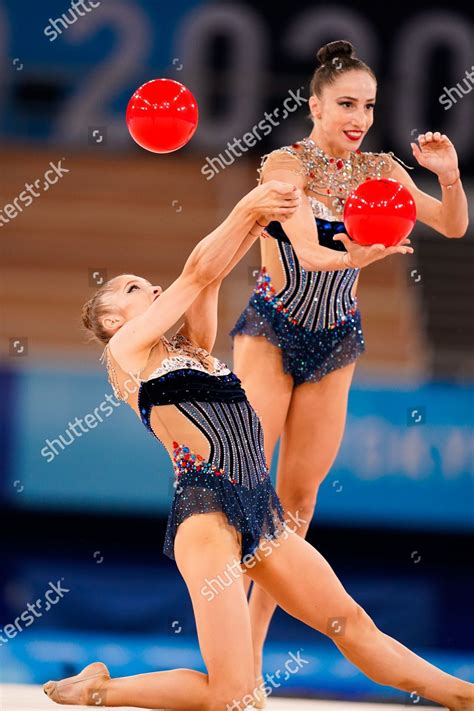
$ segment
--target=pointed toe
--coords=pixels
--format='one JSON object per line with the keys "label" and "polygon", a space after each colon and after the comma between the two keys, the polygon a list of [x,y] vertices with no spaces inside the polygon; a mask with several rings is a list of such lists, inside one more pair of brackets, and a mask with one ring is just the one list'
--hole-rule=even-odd
{"label": "pointed toe", "polygon": [[54,700],[54,695],[56,687],[56,682],[52,681],[48,681],[45,685],[44,683],[43,689],[44,693],[50,698]]}

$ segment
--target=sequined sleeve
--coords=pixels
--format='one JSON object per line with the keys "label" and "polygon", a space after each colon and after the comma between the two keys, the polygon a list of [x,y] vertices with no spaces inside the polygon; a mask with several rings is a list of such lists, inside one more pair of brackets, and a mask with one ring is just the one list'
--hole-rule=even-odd
{"label": "sequined sleeve", "polygon": [[270,153],[263,156],[258,170],[259,176],[258,182],[261,184],[263,177],[271,176],[272,172],[285,170],[292,173],[296,176],[306,176],[305,166],[301,161],[298,152],[290,146],[285,147],[275,150]]}

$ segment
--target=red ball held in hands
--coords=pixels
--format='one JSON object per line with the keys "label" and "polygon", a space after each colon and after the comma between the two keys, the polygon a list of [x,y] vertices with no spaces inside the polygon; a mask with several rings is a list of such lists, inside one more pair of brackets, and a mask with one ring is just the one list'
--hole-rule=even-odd
{"label": "red ball held in hands", "polygon": [[413,198],[409,190],[396,180],[387,178],[380,179],[370,179],[362,183],[350,194],[345,203],[343,219],[347,232],[354,241],[361,245],[368,246],[376,243],[383,244],[387,247],[395,245],[408,236],[412,230],[416,221],[416,206]]}
{"label": "red ball held in hands", "polygon": [[126,114],[126,121],[130,134],[137,144],[149,151],[156,153],[168,153],[180,149],[190,141],[197,127],[198,121],[198,108],[196,100],[190,91],[182,83],[168,79],[154,79],[144,84],[135,91],[128,104]]}

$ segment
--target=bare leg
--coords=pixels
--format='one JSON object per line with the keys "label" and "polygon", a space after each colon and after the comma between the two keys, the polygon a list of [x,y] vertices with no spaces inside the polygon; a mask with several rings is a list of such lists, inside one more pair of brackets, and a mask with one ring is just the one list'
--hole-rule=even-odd
{"label": "bare leg", "polygon": [[[380,631],[368,615],[345,590],[327,561],[305,540],[295,534],[283,535],[272,543],[277,545],[267,557],[257,554],[257,564],[249,571],[249,575],[270,594],[285,611],[331,638],[343,654],[373,681],[409,692],[416,690],[422,696],[446,706],[453,711],[472,711],[474,707],[474,685],[443,672],[414,653],[397,641]],[[331,624],[338,619],[339,625]]]}
{"label": "bare leg", "polygon": [[[241,334],[234,337],[234,351],[233,370],[241,380],[249,401],[261,420],[264,433],[264,444],[266,461],[270,467],[276,444],[283,430],[289,408],[293,390],[293,378],[283,370],[280,349],[268,342],[265,337]],[[248,593],[251,580],[245,576],[245,588]],[[263,647],[263,641],[260,645],[256,643],[256,648]]]}
{"label": "bare leg", "polygon": [[[297,513],[306,522],[297,529],[297,535],[305,537],[313,515],[319,487],[329,471],[337,455],[343,435],[346,419],[348,394],[355,367],[354,363],[327,375],[318,383],[304,383],[294,389],[282,436],[278,464],[277,491],[286,512]],[[275,600],[256,584],[252,590],[250,604],[256,675],[258,679],[262,673],[263,649],[271,620],[277,606]]]}
{"label": "bare leg", "polygon": [[[97,680],[60,686],[60,703],[137,707],[186,711],[225,711],[227,705],[251,695],[255,685],[254,681],[250,617],[240,567],[240,539],[234,528],[230,527],[222,513],[206,513],[188,518],[179,527],[175,545],[176,560],[190,593],[196,621],[201,652],[207,669],[207,674],[187,669],[150,673],[108,680],[105,676]],[[230,586],[223,587],[214,597],[203,592],[206,578],[210,580],[219,576],[224,580],[228,565],[235,571]]]}

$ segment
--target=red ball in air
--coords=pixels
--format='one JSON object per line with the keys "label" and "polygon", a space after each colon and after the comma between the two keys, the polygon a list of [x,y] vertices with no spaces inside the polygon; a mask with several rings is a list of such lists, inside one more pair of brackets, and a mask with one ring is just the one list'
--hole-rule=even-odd
{"label": "red ball in air", "polygon": [[169,153],[180,149],[189,142],[196,130],[198,123],[198,105],[192,93],[181,83],[170,79],[162,78],[149,81],[138,88],[132,96],[128,104],[126,114],[126,123],[132,137],[138,145],[147,150],[156,153]]}

